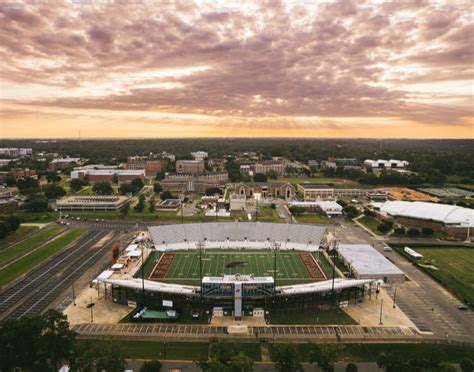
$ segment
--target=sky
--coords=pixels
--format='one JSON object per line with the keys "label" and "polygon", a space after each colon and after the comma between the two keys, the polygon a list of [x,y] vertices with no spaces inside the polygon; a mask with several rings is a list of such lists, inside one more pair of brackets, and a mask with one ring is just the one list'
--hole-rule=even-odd
{"label": "sky", "polygon": [[4,1],[0,2],[0,138],[72,138],[208,137],[474,138],[474,9],[471,1],[316,1],[302,0],[240,1],[70,0]]}

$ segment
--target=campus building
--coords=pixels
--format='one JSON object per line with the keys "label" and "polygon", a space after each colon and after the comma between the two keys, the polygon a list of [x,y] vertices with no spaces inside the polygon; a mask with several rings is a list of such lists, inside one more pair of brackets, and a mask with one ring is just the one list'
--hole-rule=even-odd
{"label": "campus building", "polygon": [[284,165],[281,161],[275,160],[264,160],[256,162],[245,164],[240,165],[240,172],[243,174],[256,174],[258,173],[267,174],[270,172],[274,172],[278,175],[282,175],[285,169]]}
{"label": "campus building", "polygon": [[377,160],[367,159],[364,161],[364,165],[370,167],[370,168],[385,169],[404,169],[408,167],[409,166],[409,162],[404,160],[400,160],[392,159],[388,160],[380,159]]}
{"label": "campus building", "polygon": [[0,148],[0,156],[7,156],[12,158],[29,156],[33,154],[33,152],[32,148]]}
{"label": "campus building", "polygon": [[155,176],[159,172],[163,170],[166,165],[164,161],[153,159],[149,159],[148,157],[140,156],[131,156],[127,158],[126,168],[133,170],[145,170],[146,176],[151,177]]}
{"label": "campus building", "polygon": [[198,151],[196,152],[191,152],[192,157],[193,155],[194,160],[204,160],[208,158],[208,153],[204,151]]}
{"label": "campus building", "polygon": [[77,165],[81,164],[81,158],[77,158],[68,157],[64,158],[55,159],[49,162],[48,166],[48,170],[50,171],[54,171],[63,170],[70,167],[70,166]]}
{"label": "campus building", "polygon": [[145,179],[145,170],[134,170],[112,169],[82,169],[78,170],[71,171],[71,179],[75,179],[88,180],[89,183],[104,182],[118,183],[118,184],[130,182],[136,178]]}
{"label": "campus building", "polygon": [[297,189],[302,195],[304,200],[332,199],[334,198],[334,189],[328,185],[313,183],[301,183],[297,185]]}
{"label": "campus building", "polygon": [[204,173],[205,165],[205,161],[203,160],[179,160],[177,161],[176,162],[176,173],[181,174],[200,175]]}
{"label": "campus building", "polygon": [[403,283],[405,280],[405,273],[396,266],[370,245],[366,244],[339,244],[337,247],[337,253],[344,264],[355,278],[360,279],[367,279],[382,280],[387,283]]}
{"label": "campus building", "polygon": [[177,192],[205,192],[207,188],[219,187],[223,186],[228,180],[228,172],[215,172],[213,173],[207,173],[199,175],[185,174],[173,174],[169,173],[165,175],[165,178],[160,183],[164,191]]}
{"label": "campus building", "polygon": [[124,204],[130,200],[130,198],[126,196],[106,195],[96,195],[92,196],[68,196],[58,199],[53,209],[61,211],[70,211],[77,210],[84,211],[88,210],[97,211],[116,211]]}
{"label": "campus building", "polygon": [[453,236],[461,238],[473,237],[474,223],[474,210],[462,207],[450,205],[425,202],[391,201],[387,201],[380,206],[379,214],[384,219],[389,218],[406,227],[420,228],[431,228],[435,231],[445,231],[449,236]]}
{"label": "campus building", "polygon": [[256,194],[260,194],[262,198],[281,198],[289,200],[293,199],[295,196],[295,187],[291,183],[287,182],[243,182],[235,185],[235,193],[239,195],[245,195],[247,198],[252,197]]}

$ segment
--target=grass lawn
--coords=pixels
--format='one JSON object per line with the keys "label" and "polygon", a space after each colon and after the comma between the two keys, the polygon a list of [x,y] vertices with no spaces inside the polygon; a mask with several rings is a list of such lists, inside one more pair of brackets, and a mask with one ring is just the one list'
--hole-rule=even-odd
{"label": "grass lawn", "polygon": [[[203,269],[203,275],[208,276],[220,276],[223,274],[254,274],[257,276],[273,276],[274,266],[274,255],[268,250],[252,250],[251,252],[234,250],[207,251],[202,259]],[[175,255],[170,267],[168,269],[164,279],[158,280],[182,284],[192,284],[197,285],[199,282],[199,255],[195,252],[173,252]],[[277,285],[283,285],[311,282],[312,280],[298,253],[299,252],[288,251],[290,252],[280,252],[277,256]]]}
{"label": "grass lawn", "polygon": [[59,212],[34,212],[20,211],[15,213],[15,215],[23,220],[23,222],[34,223],[48,223],[53,222],[57,220],[59,216]]}
{"label": "grass lawn", "polygon": [[[159,259],[160,253],[161,252],[153,251],[152,251],[148,257],[145,262],[144,269],[144,274],[145,278],[148,278],[154,266],[155,260]],[[142,272],[141,270],[138,270],[134,276],[136,278],[141,278]]]}
{"label": "grass lawn", "polygon": [[[209,351],[209,343],[205,342],[174,342],[154,341],[138,341],[118,340],[114,340],[80,341],[78,342],[108,343],[112,342],[115,346],[124,352],[125,358],[130,359],[156,359],[161,360],[165,359],[174,360],[197,360],[201,358],[201,356],[207,356]],[[165,343],[166,345],[166,359],[165,356]]]}
{"label": "grass lawn", "polygon": [[0,249],[3,249],[26,237],[28,235],[32,233],[37,230],[38,230],[38,226],[20,226],[14,233],[10,234],[4,238],[0,239]]}
{"label": "grass lawn", "polygon": [[449,289],[456,295],[472,306],[474,306],[474,248],[450,247],[416,247],[415,250],[424,256],[421,262],[418,260],[418,264],[431,264],[439,270],[437,270],[426,267],[418,266],[423,270],[427,272],[433,277]]}
{"label": "grass lawn", "polygon": [[371,216],[365,216],[357,220],[368,228],[373,232],[378,235],[384,235],[384,234],[377,230],[378,225],[383,222]]}
{"label": "grass lawn", "polygon": [[[417,344],[392,344],[388,343],[382,344],[369,344],[340,344],[341,350],[338,360],[346,362],[376,362],[380,353],[393,351],[402,353],[405,358],[415,359],[425,357],[429,355],[439,355],[445,361],[458,363],[462,358],[471,358],[474,352],[474,348],[470,347],[453,345]],[[301,361],[308,361],[312,346],[310,343],[297,345]],[[274,347],[270,343],[270,356],[273,356]]]}
{"label": "grass lawn", "polygon": [[298,223],[311,224],[329,224],[333,222],[334,221],[330,218],[326,217],[316,213],[305,213],[303,214],[295,217],[298,222]]}
{"label": "grass lawn", "polygon": [[[265,207],[259,207],[258,221],[265,222],[280,222],[284,221],[279,217],[277,210],[272,208],[268,206],[263,206]],[[255,215],[253,215],[252,218],[255,219]]]}
{"label": "grass lawn", "polygon": [[285,313],[280,312],[275,314],[270,313],[267,318],[270,324],[283,324],[304,325],[306,324],[337,325],[341,324],[354,325],[358,323],[342,310],[329,310],[327,311],[297,312],[293,312],[293,311]]}
{"label": "grass lawn", "polygon": [[21,254],[27,251],[34,246],[49,239],[50,238],[64,230],[63,228],[59,227],[52,227],[54,228],[42,230],[30,237],[23,241],[16,244],[12,245],[7,248],[0,250],[0,263],[13,257]]}
{"label": "grass lawn", "polygon": [[0,271],[0,287],[5,285],[22,275],[26,273],[45,260],[52,255],[57,253],[85,233],[85,229],[75,229],[49,243],[9,265]]}

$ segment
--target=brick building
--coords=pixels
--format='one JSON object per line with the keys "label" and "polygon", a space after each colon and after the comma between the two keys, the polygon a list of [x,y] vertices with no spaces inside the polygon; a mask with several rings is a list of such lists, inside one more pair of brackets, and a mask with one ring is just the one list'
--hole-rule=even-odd
{"label": "brick building", "polygon": [[136,178],[145,179],[145,170],[134,170],[112,169],[83,169],[79,170],[75,170],[71,172],[71,179],[79,179],[88,180],[89,183],[104,182],[118,183],[119,184],[129,182]]}
{"label": "brick building", "polygon": [[255,193],[259,193],[264,198],[274,198],[293,199],[296,191],[294,186],[288,182],[243,182],[235,185],[235,193],[238,195],[246,195],[246,197],[252,197]]}
{"label": "brick building", "polygon": [[50,162],[48,166],[48,170],[51,171],[56,171],[65,169],[76,164],[80,164],[82,159],[78,158],[74,158],[66,157],[68,158],[63,158],[55,159]]}
{"label": "brick building", "polygon": [[165,191],[178,192],[205,192],[208,188],[224,186],[228,179],[228,172],[216,172],[214,173],[208,173],[197,176],[190,174],[166,174],[165,179],[160,182],[161,185]]}
{"label": "brick building", "polygon": [[166,165],[164,161],[153,159],[149,159],[148,157],[138,156],[132,156],[127,158],[126,168],[132,170],[141,170],[141,169],[145,170],[146,176],[151,177],[155,176],[159,172],[163,170]]}
{"label": "brick building", "polygon": [[262,160],[254,163],[242,164],[240,168],[241,173],[246,174],[256,174],[258,173],[267,174],[272,171],[278,175],[282,175],[285,169],[284,165],[281,161],[275,160]]}
{"label": "brick building", "polygon": [[176,162],[176,171],[179,175],[180,174],[200,175],[204,173],[205,165],[205,161],[203,160],[179,160],[177,161]]}

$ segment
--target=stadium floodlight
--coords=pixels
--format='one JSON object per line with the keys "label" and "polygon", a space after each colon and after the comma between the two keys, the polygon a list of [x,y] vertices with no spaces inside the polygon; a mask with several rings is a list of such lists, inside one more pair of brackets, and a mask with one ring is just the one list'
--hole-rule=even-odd
{"label": "stadium floodlight", "polygon": [[[203,293],[202,286],[202,282],[203,278],[202,273],[202,252],[205,248],[205,242],[202,241],[198,241],[196,244],[196,248],[199,253],[199,265],[200,277],[201,295],[201,305],[202,303]],[[207,239],[205,238],[204,238],[205,240]]]}
{"label": "stadium floodlight", "polygon": [[280,249],[281,248],[281,244],[278,242],[273,242],[271,245],[272,250],[273,248],[274,254],[274,291],[276,294],[275,290],[276,286],[277,266],[277,253]]}

